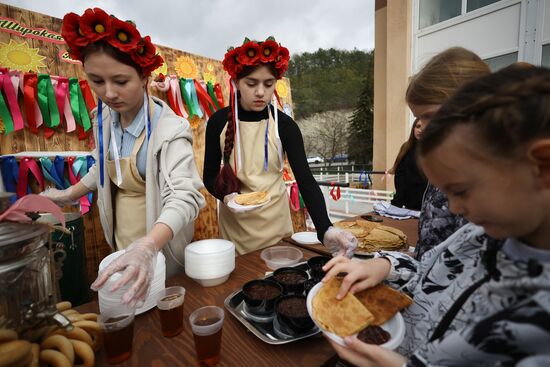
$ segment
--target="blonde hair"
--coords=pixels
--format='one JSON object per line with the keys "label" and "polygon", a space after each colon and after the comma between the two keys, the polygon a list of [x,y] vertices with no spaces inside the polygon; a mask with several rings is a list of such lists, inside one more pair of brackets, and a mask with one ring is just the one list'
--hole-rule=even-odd
{"label": "blonde hair", "polygon": [[433,105],[443,104],[447,99],[453,95],[455,91],[465,83],[483,76],[490,74],[490,68],[479,56],[472,52],[461,47],[452,47],[434,56],[417,74],[413,76],[406,92],[406,100],[408,104],[423,105]]}

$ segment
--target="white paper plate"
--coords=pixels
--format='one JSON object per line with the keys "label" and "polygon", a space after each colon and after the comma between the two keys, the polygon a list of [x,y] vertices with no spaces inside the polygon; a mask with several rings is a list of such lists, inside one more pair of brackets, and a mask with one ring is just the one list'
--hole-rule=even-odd
{"label": "white paper plate", "polygon": [[[389,341],[379,346],[394,350],[399,346],[404,339],[405,331],[405,324],[401,313],[397,313],[392,319],[381,325],[383,329],[390,333],[391,337]],[[321,325],[318,324],[313,316],[312,303],[313,299],[323,285],[324,283],[320,282],[311,289],[307,297],[307,309],[310,316],[314,322],[322,331],[325,335],[340,345],[346,347],[343,339],[339,336],[323,329]],[[355,337],[358,334],[354,334]]]}
{"label": "white paper plate", "polygon": [[297,232],[292,235],[291,238],[298,243],[306,245],[316,244],[320,244],[320,242],[317,237],[317,233],[315,232]]}
{"label": "white paper plate", "polygon": [[238,210],[244,211],[248,211],[265,206],[266,205],[271,201],[271,197],[268,193],[268,199],[264,202],[259,204],[253,205],[241,205],[236,203],[234,199],[234,198],[228,202],[227,206],[233,209]]}

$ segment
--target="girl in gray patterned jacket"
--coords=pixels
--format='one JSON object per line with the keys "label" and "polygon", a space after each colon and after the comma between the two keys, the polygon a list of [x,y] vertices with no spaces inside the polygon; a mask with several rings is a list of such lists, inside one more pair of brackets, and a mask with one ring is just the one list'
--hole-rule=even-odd
{"label": "girl in gray patterned jacket", "polygon": [[398,353],[363,343],[354,338],[345,338],[348,349],[333,344],[341,357],[361,366],[550,366],[550,70],[542,68],[516,68],[512,67],[472,82],[462,88],[443,105],[424,132],[419,147],[420,163],[429,180],[448,196],[451,211],[462,215],[470,222],[442,243],[426,253],[419,262],[403,254],[386,252],[367,262],[352,262],[341,257],[331,260],[324,269],[328,271],[325,281],[342,271],[348,272],[337,297],[342,297],[348,290],[354,293],[386,280],[391,285],[412,295],[414,303],[402,313],[406,321],[406,335]]}

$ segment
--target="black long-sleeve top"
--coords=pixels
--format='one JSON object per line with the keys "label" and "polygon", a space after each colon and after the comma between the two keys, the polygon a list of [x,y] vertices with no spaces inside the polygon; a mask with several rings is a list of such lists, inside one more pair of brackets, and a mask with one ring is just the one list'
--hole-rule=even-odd
{"label": "black long-sleeve top", "polygon": [[416,152],[416,144],[403,156],[396,169],[394,181],[396,190],[396,194],[391,202],[394,205],[400,207],[404,207],[408,209],[417,210],[421,209],[423,195],[427,185],[427,180],[423,174],[421,173],[417,164],[415,150]]}
{"label": "black long-sleeve top", "polygon": [[[278,129],[283,149],[286,153],[291,167],[296,179],[299,189],[309,213],[316,227],[318,239],[322,242],[326,230],[332,225],[328,217],[323,195],[309,168],[305,153],[302,135],[296,122],[282,111],[277,110],[278,114]],[[215,181],[220,169],[222,154],[220,143],[220,136],[227,122],[227,117],[230,107],[226,107],[215,112],[208,121],[206,131],[205,153],[203,179],[205,186],[212,195],[223,201],[223,197],[217,196],[215,192]],[[246,111],[239,106],[239,121],[259,121],[268,118],[267,106],[262,112]]]}

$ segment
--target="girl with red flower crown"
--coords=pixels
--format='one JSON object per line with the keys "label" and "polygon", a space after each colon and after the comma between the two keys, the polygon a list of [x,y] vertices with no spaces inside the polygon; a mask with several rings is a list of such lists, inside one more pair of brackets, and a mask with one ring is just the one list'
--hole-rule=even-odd
{"label": "girl with red flower crown", "polygon": [[[234,243],[239,254],[245,253],[271,245],[292,234],[292,225],[285,184],[283,180],[283,152],[286,153],[305,203],[316,227],[318,239],[333,252],[351,256],[358,242],[352,234],[332,226],[327,214],[324,198],[308,166],[301,133],[296,123],[287,115],[276,108],[273,102],[276,84],[288,68],[289,51],[271,37],[261,43],[246,39],[242,46],[229,49],[222,64],[231,77],[231,106],[217,111],[207,122],[204,167],[204,183],[209,192],[226,205],[219,205],[219,226],[222,236]],[[237,193],[268,192],[268,199],[261,205],[244,206],[236,204]],[[219,169],[223,157],[223,168]]]}
{"label": "girl with red flower crown", "polygon": [[142,37],[134,25],[109,15],[99,8],[87,9],[82,16],[72,13],[66,15],[63,20],[62,35],[69,46],[71,56],[81,61],[91,86],[98,98],[98,108],[94,112],[94,135],[97,145],[94,154],[97,163],[79,183],[65,190],[51,189],[42,193],[62,206],[72,202],[92,190],[98,190],[98,208],[106,240],[113,249],[125,251],[103,271],[92,285],[95,290],[101,288],[113,273],[123,271],[123,276],[115,285],[115,290],[133,281],[122,302],[133,305],[145,299],[153,276],[157,253],[162,250],[166,258],[167,276],[183,270],[184,247],[192,240],[195,219],[205,200],[199,190],[202,186],[194,161],[191,130],[188,121],[176,115],[165,102],[147,94],[151,72],[162,65],[163,61],[148,36]]}

